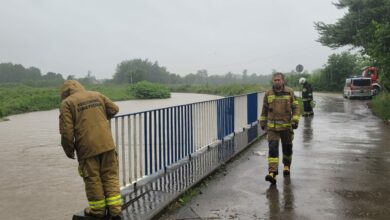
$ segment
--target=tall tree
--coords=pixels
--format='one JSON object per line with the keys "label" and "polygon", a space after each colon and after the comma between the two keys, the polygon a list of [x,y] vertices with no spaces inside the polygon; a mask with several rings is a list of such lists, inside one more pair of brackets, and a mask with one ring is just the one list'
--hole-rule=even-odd
{"label": "tall tree", "polygon": [[382,84],[390,90],[390,16],[390,0],[339,0],[338,2],[333,4],[340,9],[348,9],[347,13],[334,24],[326,24],[323,22],[316,22],[315,27],[320,35],[319,42],[326,46],[333,48],[338,48],[344,46],[351,46],[355,48],[360,48],[363,54],[366,54],[373,58],[381,69],[381,76]]}
{"label": "tall tree", "polygon": [[326,83],[327,87],[326,90],[331,91],[341,91],[343,87],[346,78],[357,74],[359,71],[357,68],[357,61],[358,57],[356,54],[352,54],[347,52],[344,52],[340,54],[333,54],[329,56],[328,61],[323,70],[324,77],[323,78],[325,81],[322,83]]}
{"label": "tall tree", "polygon": [[135,83],[140,81],[145,80],[152,82],[163,83],[169,83],[170,78],[170,74],[165,67],[161,67],[157,62],[153,63],[147,60],[137,59],[130,60],[124,61],[117,65],[116,71],[113,77],[114,82],[119,83]]}

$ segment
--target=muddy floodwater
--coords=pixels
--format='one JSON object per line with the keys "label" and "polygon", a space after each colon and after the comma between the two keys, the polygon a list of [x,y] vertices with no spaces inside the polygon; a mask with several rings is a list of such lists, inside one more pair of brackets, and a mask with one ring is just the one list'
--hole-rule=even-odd
{"label": "muddy floodwater", "polygon": [[[84,184],[77,171],[77,161],[68,159],[60,146],[60,139],[58,123],[59,110],[36,112],[11,116],[9,121],[0,122],[0,207],[1,219],[14,220],[40,220],[44,219],[51,220],[69,220],[75,213],[80,211],[87,206],[87,202],[84,191]],[[196,94],[185,94],[173,93],[171,99],[153,100],[143,100],[116,102],[120,108],[119,114],[123,114],[148,110],[170,106],[214,99],[219,98],[219,96]]]}
{"label": "muddy floodwater", "polygon": [[[341,94],[315,94],[316,105],[314,118],[301,118],[299,127],[295,132],[291,176],[284,178],[282,174],[277,177],[277,185],[271,185],[264,180],[268,167],[266,157],[268,150],[268,144],[266,140],[262,140],[254,145],[235,159],[199,189],[202,193],[194,198],[183,207],[164,214],[162,219],[311,219],[390,219],[390,128],[379,119],[373,115],[368,107],[370,100],[351,100],[343,99]],[[283,168],[280,163],[279,172]]]}

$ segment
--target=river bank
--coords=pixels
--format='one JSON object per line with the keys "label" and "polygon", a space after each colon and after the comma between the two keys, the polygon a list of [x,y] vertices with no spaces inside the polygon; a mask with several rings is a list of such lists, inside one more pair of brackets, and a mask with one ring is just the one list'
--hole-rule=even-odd
{"label": "river bank", "polygon": [[[59,88],[55,87],[33,87],[21,84],[15,84],[11,85],[2,85],[0,88],[0,121],[6,120],[5,117],[18,114],[30,112],[49,110],[58,108],[61,100],[60,99]],[[85,85],[86,89],[100,92],[115,101],[129,100],[136,99],[129,91],[129,85]]]}
{"label": "river bank", "polygon": [[[59,88],[55,87],[32,87],[24,85],[2,85],[0,88],[0,122],[7,120],[6,116],[30,112],[48,110],[58,108],[60,101]],[[235,84],[231,85],[222,85],[218,86],[204,85],[169,85],[170,92],[188,93],[209,94],[224,96],[231,96],[267,90],[265,86],[257,85],[246,85]],[[129,85],[100,84],[98,85],[85,85],[86,89],[100,92],[114,101],[135,100],[135,96],[131,93]],[[383,93],[372,100],[372,112],[390,125],[390,95],[386,93]]]}
{"label": "river bank", "polygon": [[[6,116],[29,112],[49,110],[54,109],[59,107],[60,101],[59,87],[33,87],[21,84],[14,84],[10,85],[2,85],[0,88],[0,121],[5,120]],[[263,91],[264,87],[257,85],[235,85],[223,85],[219,86],[203,85],[173,85],[167,86],[171,92],[180,93],[188,93],[207,94],[225,96],[230,96],[261,91]],[[100,84],[96,85],[84,85],[87,90],[98,91],[114,101],[137,100],[136,95],[129,84]],[[149,85],[144,92],[150,91],[153,92],[157,91],[159,84],[153,84],[151,89]]]}

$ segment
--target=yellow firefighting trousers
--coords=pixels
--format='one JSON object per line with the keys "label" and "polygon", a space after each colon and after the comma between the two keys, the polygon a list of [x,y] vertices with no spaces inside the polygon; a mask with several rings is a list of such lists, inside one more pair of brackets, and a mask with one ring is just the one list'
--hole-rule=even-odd
{"label": "yellow firefighting trousers", "polygon": [[294,136],[294,132],[290,129],[286,129],[288,130],[277,131],[271,130],[267,130],[267,134],[269,145],[269,151],[268,160],[269,168],[269,172],[278,173],[279,155],[279,139],[281,140],[282,144],[283,160],[283,164],[289,166],[291,165],[292,157],[292,143]]}
{"label": "yellow firefighting trousers", "polygon": [[89,207],[91,211],[91,214],[100,216],[104,214],[107,207],[111,216],[119,215],[121,212],[122,198],[121,200],[119,181],[119,167],[117,155],[114,149],[95,156],[79,161],[79,172],[84,181],[86,193],[89,203]]}

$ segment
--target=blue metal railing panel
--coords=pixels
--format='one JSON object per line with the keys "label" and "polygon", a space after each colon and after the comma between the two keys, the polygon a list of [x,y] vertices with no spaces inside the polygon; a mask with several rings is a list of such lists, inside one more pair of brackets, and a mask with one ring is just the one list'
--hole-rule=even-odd
{"label": "blue metal railing panel", "polygon": [[234,132],[234,97],[230,97],[228,98],[222,99],[217,101],[217,119],[218,139],[220,140],[224,138],[226,136]]}
{"label": "blue metal railing panel", "polygon": [[247,135],[248,133],[248,143],[252,142],[257,136],[258,138],[258,125],[256,125],[258,124],[254,125],[254,129],[249,129]]}
{"label": "blue metal railing panel", "polygon": [[248,94],[247,97],[247,124],[250,124],[256,121],[258,117],[257,112],[258,114],[258,104],[257,99],[258,101],[258,97],[257,93],[252,93],[254,94]]}

